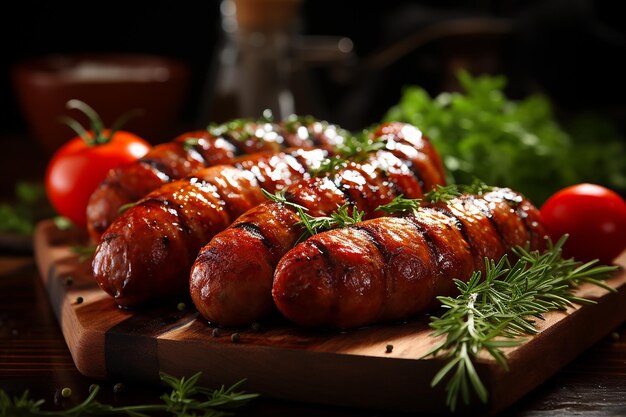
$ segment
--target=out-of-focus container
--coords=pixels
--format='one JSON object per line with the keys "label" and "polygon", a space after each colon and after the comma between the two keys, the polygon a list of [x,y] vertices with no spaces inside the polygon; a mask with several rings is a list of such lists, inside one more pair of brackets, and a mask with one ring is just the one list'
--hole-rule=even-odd
{"label": "out-of-focus container", "polygon": [[142,115],[129,120],[122,128],[143,137],[154,144],[169,140],[178,133],[188,92],[190,75],[187,65],[174,59],[150,55],[124,54],[88,54],[84,55],[53,55],[36,57],[21,61],[12,68],[13,84],[21,110],[31,132],[41,144],[44,150],[51,153],[76,134],[58,119],[63,115],[72,117],[88,129],[88,120],[81,112],[66,109],[66,102],[71,99],[79,99],[93,107],[103,120],[106,126],[110,126],[116,119],[125,113],[138,108],[143,110]]}

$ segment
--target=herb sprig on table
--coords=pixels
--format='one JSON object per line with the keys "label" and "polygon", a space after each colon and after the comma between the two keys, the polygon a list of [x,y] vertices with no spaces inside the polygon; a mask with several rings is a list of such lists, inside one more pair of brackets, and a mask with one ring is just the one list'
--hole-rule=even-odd
{"label": "herb sprig on table", "polygon": [[525,336],[537,333],[536,320],[541,320],[544,314],[550,311],[563,310],[574,304],[592,304],[596,302],[576,296],[574,290],[582,284],[587,283],[597,285],[611,291],[616,291],[601,281],[618,268],[613,266],[599,266],[594,262],[582,264],[572,259],[562,259],[561,254],[567,235],[554,244],[548,241],[548,248],[545,252],[529,251],[519,247],[514,250],[519,259],[513,265],[506,256],[498,261],[486,260],[486,272],[483,280],[480,272],[475,272],[467,283],[459,280],[455,282],[460,294],[456,297],[437,297],[446,311],[441,317],[432,317],[430,325],[434,331],[433,336],[445,336],[444,341],[428,353],[445,361],[445,364],[433,379],[431,385],[435,386],[445,381],[447,394],[446,402],[451,410],[455,410],[460,399],[468,405],[472,390],[483,403],[487,401],[488,394],[473,364],[481,351],[487,351],[503,368],[508,370],[504,349],[522,344]]}
{"label": "herb sprig on table", "polygon": [[54,211],[47,199],[44,186],[38,183],[23,181],[18,181],[15,186],[14,199],[12,202],[4,202],[0,203],[0,232],[14,233],[27,235],[33,233],[36,223],[41,219],[54,216]]}
{"label": "herb sprig on table", "polygon": [[171,388],[171,393],[161,395],[161,403],[141,405],[123,406],[113,406],[98,402],[96,398],[100,388],[95,384],[88,397],[81,403],[69,409],[57,411],[47,411],[40,409],[45,400],[32,400],[26,390],[22,396],[12,398],[4,391],[0,389],[0,417],[69,416],[73,417],[88,416],[104,416],[123,415],[141,417],[166,414],[179,417],[190,416],[214,417],[232,415],[232,410],[243,406],[259,395],[238,390],[244,380],[237,383],[228,388],[222,387],[215,390],[197,386],[201,373],[197,373],[188,378],[178,378],[162,373],[160,380]]}
{"label": "herb sprig on table", "polygon": [[420,128],[441,154],[449,176],[449,182],[469,183],[474,176],[492,184],[510,187],[521,192],[537,204],[541,204],[555,190],[579,182],[597,183],[616,190],[626,191],[626,142],[615,127],[606,120],[594,115],[579,115],[571,120],[558,120],[551,103],[546,96],[535,94],[520,100],[514,100],[506,96],[505,89],[508,80],[502,76],[486,76],[472,77],[468,72],[460,72],[458,77],[463,92],[443,92],[432,98],[422,87],[410,86],[405,89],[398,103],[390,109],[384,117],[384,121],[400,121],[414,124]]}

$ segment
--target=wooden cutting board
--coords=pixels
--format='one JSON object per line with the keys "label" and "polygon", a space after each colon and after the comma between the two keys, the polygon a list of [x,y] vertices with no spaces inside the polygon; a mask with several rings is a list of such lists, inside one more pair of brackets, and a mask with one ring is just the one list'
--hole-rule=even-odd
{"label": "wooden cutting board", "polygon": [[[112,298],[99,288],[91,275],[89,260],[82,261],[71,247],[86,244],[86,237],[80,233],[58,230],[51,221],[43,221],[36,228],[34,241],[37,263],[50,300],[75,363],[80,372],[90,377],[157,382],[161,371],[180,377],[203,371],[202,381],[211,386],[230,384],[246,378],[244,389],[271,397],[335,405],[430,413],[446,413],[443,387],[430,388],[430,381],[442,364],[438,359],[419,359],[438,342],[430,336],[427,316],[409,322],[377,326],[343,333],[307,330],[290,325],[279,317],[271,318],[254,328],[221,329],[216,337],[210,325],[200,317],[189,300],[175,300],[158,308],[130,311],[117,308]],[[626,275],[623,268],[607,282],[618,290],[615,294],[594,286],[584,286],[579,289],[580,296],[596,300],[598,304],[571,308],[564,312],[549,313],[539,325],[539,334],[528,338],[524,344],[508,351],[509,372],[505,371],[486,355],[478,361],[477,368],[489,392],[489,404],[482,405],[476,400],[464,411],[483,415],[498,412],[513,403],[626,320]],[[626,252],[616,260],[619,265],[626,266]],[[393,345],[392,352],[386,353],[386,345]],[[185,302],[186,308],[180,309],[179,302]],[[237,342],[232,340],[235,333],[239,334]]]}

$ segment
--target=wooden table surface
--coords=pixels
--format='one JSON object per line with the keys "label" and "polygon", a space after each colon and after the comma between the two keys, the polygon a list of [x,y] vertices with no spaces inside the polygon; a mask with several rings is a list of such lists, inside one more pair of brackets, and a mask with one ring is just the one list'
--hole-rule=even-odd
{"label": "wooden table surface", "polygon": [[[87,395],[88,388],[93,382],[102,386],[100,401],[120,405],[155,402],[164,390],[157,386],[141,386],[128,382],[120,393],[113,393],[113,386],[120,381],[95,381],[80,374],[76,369],[50,306],[33,258],[31,254],[5,253],[0,258],[0,388],[15,396],[28,388],[33,397],[46,399],[46,407],[57,408],[74,404]],[[601,341],[515,405],[501,414],[509,416],[626,416],[626,323],[612,334]],[[309,404],[293,403],[260,397],[236,414],[243,416],[379,416],[386,414],[373,410],[341,409]],[[55,398],[59,398],[57,390],[64,387],[70,387],[74,394],[62,404],[55,404]]]}

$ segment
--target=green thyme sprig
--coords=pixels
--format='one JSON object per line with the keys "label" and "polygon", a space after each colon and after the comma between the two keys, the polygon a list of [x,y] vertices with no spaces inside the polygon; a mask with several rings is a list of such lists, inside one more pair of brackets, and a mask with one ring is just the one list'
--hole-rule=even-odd
{"label": "green thyme sprig", "polygon": [[336,228],[343,228],[357,223],[362,221],[364,215],[364,211],[359,211],[347,204],[343,204],[328,216],[315,217],[308,214],[301,208],[298,208],[298,213],[301,220],[297,224],[304,227],[305,229],[298,242],[302,241],[311,236],[324,231]]}
{"label": "green thyme sprig", "polygon": [[266,198],[271,201],[289,206],[295,209],[307,211],[308,209],[305,207],[296,203],[290,202],[286,197],[286,189],[280,190],[273,194],[263,188],[261,191]]}
{"label": "green thyme sprig", "polygon": [[468,185],[459,185],[459,190],[464,193],[481,195],[494,190],[496,188],[487,184],[479,178],[474,177],[472,183]]}
{"label": "green thyme sprig", "polygon": [[316,168],[311,171],[311,176],[335,175],[338,171],[347,167],[349,162],[348,160],[338,155],[323,159],[320,163],[319,167]]}
{"label": "green thyme sprig", "polygon": [[257,124],[273,123],[274,119],[272,112],[267,108],[263,113],[262,117],[258,119],[248,118],[243,118],[233,119],[221,124],[208,124],[207,129],[212,136],[219,137],[227,134],[236,140],[240,141],[244,141],[255,135],[255,129]]}
{"label": "green thyme sprig", "polygon": [[344,168],[352,161],[361,162],[365,161],[374,153],[386,147],[386,141],[379,138],[373,137],[370,130],[364,130],[357,134],[351,134],[345,131],[344,142],[336,147],[336,155],[326,159],[321,163],[319,168],[314,171],[313,175],[317,176],[336,173],[339,170]]}
{"label": "green thyme sprig", "polygon": [[444,360],[445,364],[432,380],[431,387],[446,381],[447,405],[454,411],[460,399],[469,405],[472,390],[483,403],[487,401],[488,393],[474,366],[477,355],[483,350],[487,351],[504,369],[508,369],[504,348],[516,346],[524,341],[523,336],[537,333],[535,321],[550,311],[563,310],[574,304],[591,304],[595,302],[576,296],[574,290],[584,283],[594,284],[611,291],[616,291],[602,281],[618,267],[597,265],[595,261],[583,264],[571,259],[562,259],[562,248],[567,238],[567,234],[555,244],[548,240],[548,249],[542,253],[517,247],[514,251],[519,260],[512,265],[506,256],[498,261],[486,260],[486,272],[483,280],[480,272],[475,272],[467,283],[454,279],[460,294],[456,297],[437,297],[446,311],[441,317],[431,317],[430,327],[434,329],[433,336],[445,336],[445,340],[424,356],[433,355]]}
{"label": "green thyme sprig", "polygon": [[162,382],[171,388],[171,392],[160,397],[162,403],[118,407],[101,403],[96,400],[100,387],[96,384],[86,399],[76,406],[66,410],[54,411],[41,410],[44,400],[34,400],[29,397],[29,392],[25,391],[20,397],[10,397],[4,390],[0,390],[0,417],[67,416],[71,417],[90,416],[104,416],[123,415],[141,417],[166,413],[179,417],[194,416],[214,417],[232,415],[232,410],[243,406],[259,395],[238,390],[245,380],[241,380],[228,388],[223,386],[215,390],[198,386],[198,381],[202,373],[198,372],[189,378],[184,377],[179,379],[164,373],[160,375]]}
{"label": "green thyme sprig", "polygon": [[407,199],[401,194],[396,197],[389,203],[379,206],[375,209],[383,212],[387,214],[394,214],[398,213],[405,214],[416,214],[418,209],[422,203],[422,199]]}
{"label": "green thyme sprig", "polygon": [[444,186],[438,185],[432,190],[426,193],[423,198],[426,202],[435,204],[441,202],[446,203],[459,196],[462,194],[459,189],[457,185],[453,184]]}

